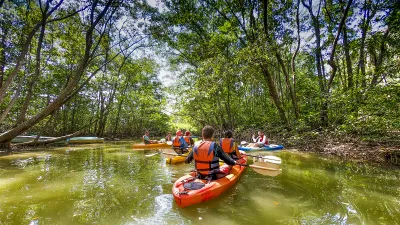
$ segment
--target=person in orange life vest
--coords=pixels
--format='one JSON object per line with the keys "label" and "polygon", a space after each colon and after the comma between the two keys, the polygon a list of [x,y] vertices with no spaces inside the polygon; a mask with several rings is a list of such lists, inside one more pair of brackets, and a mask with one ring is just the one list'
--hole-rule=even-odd
{"label": "person in orange life vest", "polygon": [[254,142],[256,143],[252,143],[247,146],[252,147],[263,147],[267,145],[268,145],[268,139],[264,134],[264,132],[260,130],[259,132],[258,130],[258,137],[252,136],[253,142]]}
{"label": "person in orange life vest", "polygon": [[232,158],[234,159],[238,159],[240,158],[240,154],[238,150],[237,145],[232,137],[233,135],[231,130],[228,130],[224,132],[224,138],[221,138],[220,141],[220,145],[222,148],[222,150]]}
{"label": "person in orange life vest", "polygon": [[225,163],[229,165],[234,165],[238,163],[228,156],[222,149],[219,145],[212,141],[214,130],[211,126],[205,126],[202,130],[202,135],[203,139],[201,142],[196,144],[185,160],[185,163],[189,163],[194,160],[198,178],[203,179],[211,179],[215,180],[220,178],[226,176],[227,174],[220,171],[219,163],[219,159],[222,159]]}
{"label": "person in orange life vest", "polygon": [[173,138],[173,142],[172,146],[175,151],[180,150],[180,153],[183,154],[183,153],[188,151],[188,145],[183,137],[183,132],[180,130],[178,130],[174,139]]}
{"label": "person in orange life vest", "polygon": [[169,131],[166,137],[165,136],[165,141],[172,141],[171,133]]}
{"label": "person in orange life vest", "polygon": [[158,141],[156,140],[150,140],[149,136],[149,132],[147,131],[145,131],[145,133],[142,138],[145,145],[146,144],[151,144],[158,143]]}
{"label": "person in orange life vest", "polygon": [[189,136],[191,135],[190,131],[186,131],[185,134],[184,139],[190,148],[191,147],[194,145],[194,140]]}

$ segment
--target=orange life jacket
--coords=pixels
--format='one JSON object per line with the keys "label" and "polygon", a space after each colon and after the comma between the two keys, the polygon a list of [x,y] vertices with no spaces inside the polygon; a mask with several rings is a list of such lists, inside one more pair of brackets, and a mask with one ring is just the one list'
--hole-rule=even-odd
{"label": "orange life jacket", "polygon": [[184,139],[189,146],[191,145],[190,138],[190,136],[184,136]]}
{"label": "orange life jacket", "polygon": [[232,138],[221,138],[220,141],[220,145],[224,152],[228,154],[230,154],[234,152],[235,151],[234,146],[234,139]]}
{"label": "orange life jacket", "polygon": [[179,141],[181,137],[180,136],[176,136],[173,141],[173,147],[176,148],[180,148],[181,146],[181,145],[180,141]]}
{"label": "orange life jacket", "polygon": [[195,162],[195,167],[196,171],[202,175],[209,175],[213,174],[214,170],[219,169],[219,161],[218,157],[215,157],[214,152],[214,150],[215,142],[207,141],[203,141],[199,144],[195,146],[193,150],[193,154]]}

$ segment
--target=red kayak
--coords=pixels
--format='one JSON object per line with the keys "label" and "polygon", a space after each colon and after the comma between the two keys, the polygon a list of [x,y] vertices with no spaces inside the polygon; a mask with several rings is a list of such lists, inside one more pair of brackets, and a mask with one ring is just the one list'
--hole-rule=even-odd
{"label": "red kayak", "polygon": [[[230,171],[228,165],[224,165],[220,167],[221,172],[222,170],[230,173],[224,177],[217,180],[213,180],[209,183],[205,180],[195,178],[195,171],[178,179],[174,184],[172,190],[175,200],[179,207],[185,207],[207,201],[216,197],[220,195],[225,191],[235,184],[243,173],[246,167],[244,166],[234,165]],[[244,152],[241,152],[242,158],[238,161],[242,164],[247,164],[247,157]]]}

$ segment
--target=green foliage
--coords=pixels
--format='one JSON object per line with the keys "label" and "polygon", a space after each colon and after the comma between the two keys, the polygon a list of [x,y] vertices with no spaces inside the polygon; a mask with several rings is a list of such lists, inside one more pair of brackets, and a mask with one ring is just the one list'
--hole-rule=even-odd
{"label": "green foliage", "polygon": [[[349,55],[345,52],[342,28],[334,58],[337,68],[332,84],[327,84],[332,73],[332,68],[328,63],[333,45],[347,2],[328,1],[320,3],[321,10],[316,22],[310,16],[302,3],[298,6],[296,1],[268,1],[268,7],[262,2],[218,1],[220,0],[201,1],[196,4],[185,4],[180,1],[164,1],[167,9],[158,17],[157,27],[169,32],[162,32],[154,28],[153,34],[156,39],[168,45],[170,52],[169,58],[171,66],[180,74],[171,92],[178,97],[177,122],[183,121],[199,129],[206,124],[214,125],[217,129],[234,129],[239,132],[251,128],[284,128],[298,132],[311,132],[327,129],[362,135],[399,131],[398,122],[399,118],[397,93],[399,78],[399,27],[396,23],[398,11],[391,1],[384,1],[380,4],[365,5],[364,1],[354,1],[350,8],[345,25],[348,38]],[[317,74],[316,48],[314,26],[319,25],[321,32],[320,36],[322,52],[321,78]],[[364,28],[363,19],[373,23],[366,31],[366,41],[362,44],[360,34]],[[297,28],[300,33],[300,48],[294,61],[294,72],[291,62],[297,43]],[[365,74],[360,69],[361,48],[364,52]],[[296,9],[300,6],[299,29],[296,23]],[[352,63],[352,74],[348,70],[347,63]],[[366,14],[365,10],[373,10],[367,14],[372,18],[363,18]],[[296,103],[291,95],[291,89],[295,92]],[[389,35],[385,34],[385,29],[390,26]],[[314,17],[318,13],[314,2]],[[327,116],[327,124],[324,124],[324,116]],[[296,115],[296,104],[300,112]],[[271,76],[272,84],[266,79]],[[351,78],[354,84],[350,87]]]}
{"label": "green foliage", "polygon": [[[151,45],[148,30],[148,18],[157,11],[144,2],[131,1],[127,2],[105,0],[103,1],[87,2],[65,1],[61,2],[43,1],[29,1],[25,4],[16,5],[11,1],[6,1],[0,9],[0,92],[6,89],[5,96],[0,102],[0,114],[5,113],[5,117],[0,119],[0,133],[7,132],[34,118],[66,92],[70,92],[62,106],[54,108],[50,115],[35,122],[25,134],[55,135],[63,135],[84,129],[86,135],[111,136],[139,136],[146,130],[150,130],[156,135],[164,134],[168,129],[169,116],[163,113],[166,103],[164,89],[157,76],[159,69],[158,63],[141,50]],[[19,62],[22,66],[20,72],[14,78],[11,75]],[[42,16],[53,8],[53,14],[46,18]],[[11,82],[9,87],[3,87],[10,76]],[[76,83],[70,90],[65,88],[72,83]],[[7,113],[6,107],[12,103],[11,110]],[[43,41],[40,42],[40,31],[43,31]],[[24,55],[24,46],[28,46],[26,55]],[[62,3],[59,8],[55,8],[58,3]],[[110,2],[110,8],[105,8]],[[34,35],[29,40],[29,34]],[[101,17],[102,9],[105,14]],[[82,66],[84,71],[79,73]],[[13,103],[14,95],[17,100]],[[21,61],[20,55],[24,56]]]}

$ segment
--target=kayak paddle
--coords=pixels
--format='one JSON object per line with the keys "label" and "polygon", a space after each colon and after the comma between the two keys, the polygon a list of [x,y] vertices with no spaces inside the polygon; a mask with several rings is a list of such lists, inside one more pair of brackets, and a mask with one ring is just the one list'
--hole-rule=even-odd
{"label": "kayak paddle", "polygon": [[151,157],[156,155],[161,154],[161,152],[157,152],[157,153],[150,154],[148,155],[144,155],[147,157]]}
{"label": "kayak paddle", "polygon": [[240,166],[247,166],[251,168],[256,172],[263,175],[271,176],[273,177],[278,175],[281,174],[281,169],[275,168],[265,167],[258,164],[243,164]]}
{"label": "kayak paddle", "polygon": [[186,155],[184,154],[179,154],[174,151],[176,150],[170,149],[163,149],[161,152],[161,153],[164,157],[172,159],[173,158],[177,156],[181,156],[186,157]]}
{"label": "kayak paddle", "polygon": [[279,169],[280,166],[282,162],[281,158],[274,156],[258,156],[245,154],[248,156],[253,157],[253,161],[256,163],[263,163],[263,166],[265,166],[269,168],[274,168]]}

